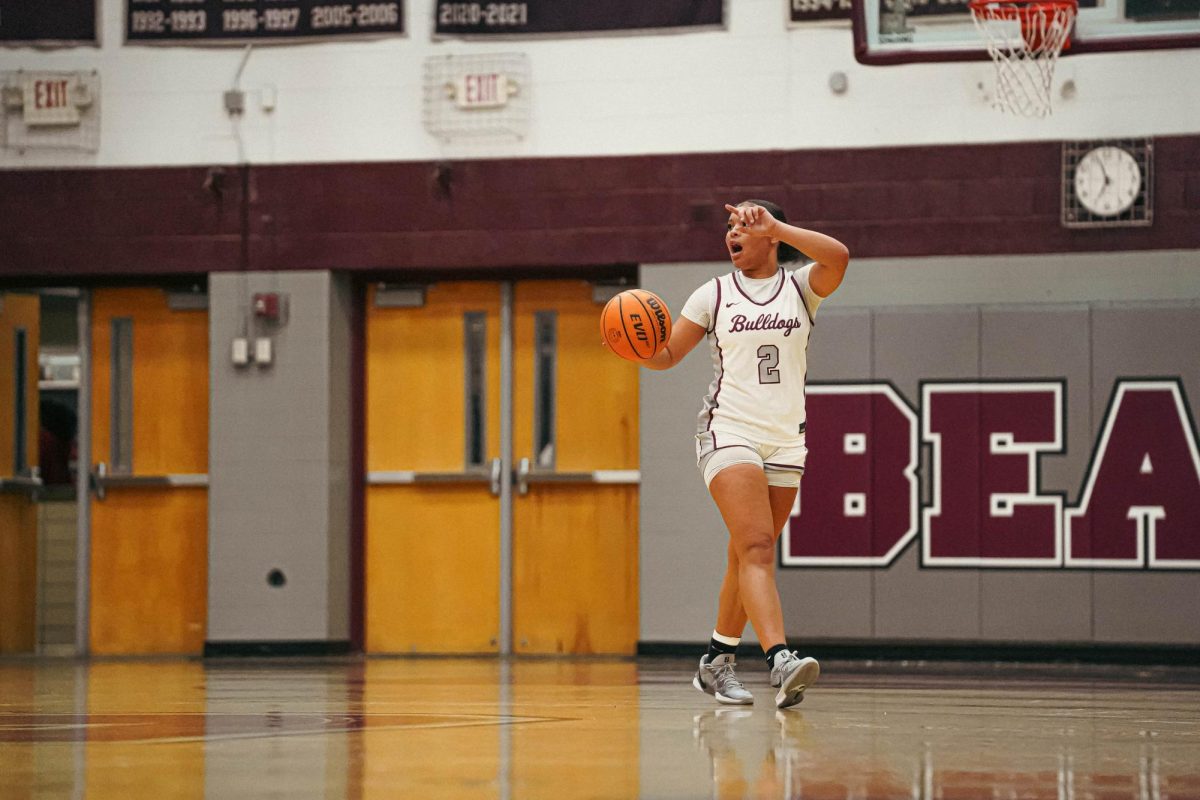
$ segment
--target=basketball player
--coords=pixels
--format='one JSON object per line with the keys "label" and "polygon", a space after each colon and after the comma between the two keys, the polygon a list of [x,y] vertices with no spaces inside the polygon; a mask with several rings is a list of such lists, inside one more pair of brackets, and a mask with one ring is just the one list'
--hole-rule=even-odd
{"label": "basketball player", "polygon": [[[658,370],[673,367],[707,336],[716,373],[698,420],[697,464],[729,531],[728,562],[719,596],[716,625],[708,651],[701,659],[693,684],[723,704],[751,705],[753,698],[735,674],[735,652],[748,618],[753,625],[765,653],[778,709],[796,705],[820,674],[816,659],[800,657],[786,647],[781,607],[774,576],[776,540],[789,517],[805,465],[805,400],[806,352],[818,305],[840,285],[848,264],[848,249],[840,242],[824,234],[790,225],[779,206],[763,200],[748,200],[726,208],[729,213],[725,243],[735,270],[700,286],[685,303],[665,349],[643,364]],[[802,251],[812,262],[788,272],[780,265],[798,259]]]}

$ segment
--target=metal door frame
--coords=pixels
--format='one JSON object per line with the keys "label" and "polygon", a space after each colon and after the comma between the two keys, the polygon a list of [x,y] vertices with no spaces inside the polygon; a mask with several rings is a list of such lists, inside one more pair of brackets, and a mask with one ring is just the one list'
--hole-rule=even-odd
{"label": "metal door frame", "polygon": [[77,656],[87,656],[90,651],[90,637],[91,489],[92,371],[91,346],[92,292],[81,288],[77,306],[79,337],[80,369],[78,396],[76,501],[77,507],[76,594],[75,647]]}

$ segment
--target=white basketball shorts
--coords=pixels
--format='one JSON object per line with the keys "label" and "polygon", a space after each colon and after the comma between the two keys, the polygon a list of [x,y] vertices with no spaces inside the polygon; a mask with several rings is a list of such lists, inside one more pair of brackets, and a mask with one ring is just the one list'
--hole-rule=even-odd
{"label": "white basketball shorts", "polygon": [[807,452],[802,435],[797,442],[782,446],[756,443],[749,439],[729,433],[707,431],[697,435],[697,464],[707,486],[721,469],[737,464],[750,463],[764,470],[769,486],[798,487],[804,471]]}

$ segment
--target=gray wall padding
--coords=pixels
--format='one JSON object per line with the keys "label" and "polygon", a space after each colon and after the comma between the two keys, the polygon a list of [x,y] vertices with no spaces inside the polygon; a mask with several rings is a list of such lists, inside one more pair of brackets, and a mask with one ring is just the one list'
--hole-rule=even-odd
{"label": "gray wall padding", "polygon": [[[211,382],[208,633],[209,642],[284,641],[343,641],[349,638],[350,406],[350,293],[347,279],[326,272],[215,274],[210,277],[210,360]],[[232,339],[244,333],[243,318],[255,329],[248,310],[254,292],[282,292],[288,299],[287,323],[276,327],[260,322],[258,332],[274,339],[274,364],[234,367],[230,357]],[[267,575],[274,568],[286,574],[285,586],[269,586]]]}
{"label": "gray wall padding", "polygon": [[[921,380],[1040,379],[1065,381],[1065,453],[1040,457],[1040,492],[1064,492],[1068,506],[1076,504],[1117,378],[1178,376],[1193,407],[1200,395],[1200,254],[1171,252],[1098,256],[852,261],[843,289],[821,307],[809,354],[809,382],[889,381],[919,414]],[[777,575],[790,639],[1053,643],[1200,644],[1200,615],[1193,613],[1200,590],[1200,570],[1150,570],[921,567],[921,532],[889,567],[781,567]],[[705,342],[678,367],[665,373],[641,372],[641,641],[646,642],[698,642],[706,640],[713,627],[727,539],[725,528],[694,466],[694,418],[712,375]],[[730,270],[728,263],[643,265],[640,285],[663,296],[675,316],[690,292],[708,278]],[[922,444],[919,469],[922,503],[929,502],[930,448]],[[821,464],[810,452],[810,472]]]}

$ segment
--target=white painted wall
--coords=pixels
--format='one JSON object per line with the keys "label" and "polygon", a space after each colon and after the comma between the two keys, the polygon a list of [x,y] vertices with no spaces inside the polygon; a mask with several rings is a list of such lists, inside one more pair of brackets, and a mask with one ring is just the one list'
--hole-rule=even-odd
{"label": "white painted wall", "polygon": [[[728,0],[728,31],[491,42],[431,41],[433,0],[406,0],[408,36],[367,42],[255,46],[241,79],[250,105],[241,123],[246,158],[253,163],[275,163],[662,153],[854,147],[1178,134],[1200,132],[1200,82],[1184,76],[1200,76],[1200,49],[1077,56],[1060,61],[1058,80],[1073,78],[1079,90],[1072,100],[1058,103],[1052,119],[1029,120],[1002,115],[985,105],[976,84],[991,82],[990,63],[866,67],[855,63],[849,26],[787,28],[785,0]],[[101,143],[99,153],[23,153],[0,149],[0,169],[45,166],[131,166],[233,163],[240,157],[231,124],[222,108],[221,93],[231,85],[243,52],[239,47],[123,47],[123,0],[102,0],[102,47],[47,51],[19,48],[0,51],[0,69],[99,69],[103,86]],[[427,56],[489,52],[526,52],[532,65],[533,120],[524,141],[492,146],[447,148],[426,132],[421,123],[422,67]],[[268,84],[278,88],[278,108],[269,114],[258,106],[259,91]],[[849,91],[838,97],[827,86],[834,70],[848,74]]]}

